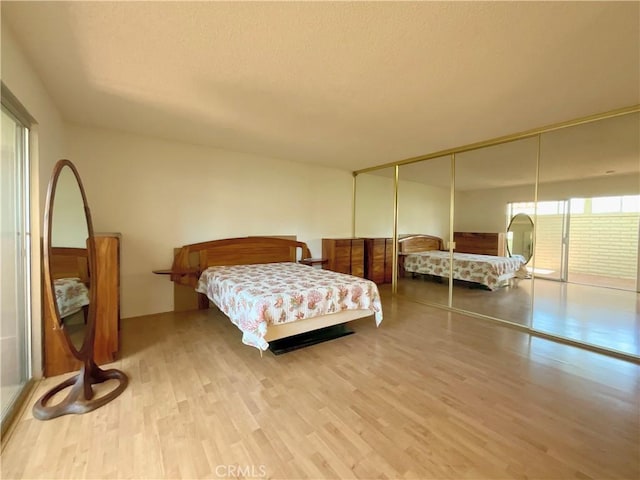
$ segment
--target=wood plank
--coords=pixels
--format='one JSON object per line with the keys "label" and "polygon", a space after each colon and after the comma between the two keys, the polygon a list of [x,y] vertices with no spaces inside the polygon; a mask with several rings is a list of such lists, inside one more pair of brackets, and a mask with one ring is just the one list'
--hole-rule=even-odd
{"label": "wood plank", "polygon": [[96,264],[97,270],[95,277],[95,287],[98,291],[96,302],[96,334],[94,346],[94,360],[100,365],[114,361],[119,348],[120,296],[119,271],[120,267],[119,254],[119,247],[120,239],[116,236],[96,236],[95,240],[97,260]]}

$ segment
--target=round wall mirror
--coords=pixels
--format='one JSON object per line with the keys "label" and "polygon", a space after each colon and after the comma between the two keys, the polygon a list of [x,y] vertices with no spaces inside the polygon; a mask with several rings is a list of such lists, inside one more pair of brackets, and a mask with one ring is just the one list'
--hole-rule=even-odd
{"label": "round wall mirror", "polygon": [[509,256],[520,255],[525,258],[527,264],[533,255],[533,229],[534,225],[530,216],[522,213],[518,213],[512,217],[507,230],[507,245]]}
{"label": "round wall mirror", "polygon": [[[99,300],[94,280],[97,276],[97,259],[90,212],[83,186],[75,166],[69,160],[61,160],[55,165],[48,189],[45,207],[43,245],[43,271],[43,306],[55,319],[53,327],[64,332],[65,346],[69,352],[82,363],[80,372],[51,389],[34,404],[33,413],[36,418],[45,420],[72,413],[86,413],[106,404],[123,392],[128,383],[128,377],[117,369],[101,370],[94,361],[94,345],[96,330],[96,305]],[[96,396],[92,386],[112,379],[112,389],[106,388],[106,393]],[[47,405],[56,395],[71,386],[66,398],[54,405]]]}

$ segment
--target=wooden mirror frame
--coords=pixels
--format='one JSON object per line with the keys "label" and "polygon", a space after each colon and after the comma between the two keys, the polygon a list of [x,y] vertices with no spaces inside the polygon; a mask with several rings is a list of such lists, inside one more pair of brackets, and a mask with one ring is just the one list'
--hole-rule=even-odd
{"label": "wooden mirror frame", "polygon": [[[55,165],[48,188],[45,206],[43,244],[43,306],[55,320],[53,328],[63,330],[67,348],[82,364],[80,372],[49,390],[34,404],[32,412],[35,418],[45,420],[68,414],[80,414],[90,412],[114,399],[123,392],[128,384],[128,377],[121,371],[114,369],[103,370],[94,362],[94,346],[96,330],[96,305],[98,301],[96,285],[90,284],[89,291],[90,299],[85,336],[80,351],[75,348],[62,322],[56,305],[53,272],[51,267],[52,257],[51,238],[54,200],[59,176],[65,167],[70,168],[75,177],[83,200],[88,234],[87,246],[88,252],[89,275],[95,277],[97,269],[96,248],[90,212],[81,179],[73,163],[68,160],[60,160]],[[95,398],[92,386],[108,380],[118,380],[118,386],[103,396]],[[68,387],[72,387],[66,397],[59,403],[50,406],[46,405],[55,395]],[[44,328],[51,328],[49,324]]]}

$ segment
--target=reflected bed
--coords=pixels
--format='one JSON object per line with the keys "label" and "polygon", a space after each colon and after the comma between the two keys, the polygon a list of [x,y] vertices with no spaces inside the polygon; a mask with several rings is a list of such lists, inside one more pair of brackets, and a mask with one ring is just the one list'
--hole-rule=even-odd
{"label": "reflected bed", "polygon": [[54,280],[54,288],[57,306],[60,318],[64,318],[78,312],[89,305],[89,291],[86,285],[78,278],[62,278]]}
{"label": "reflected bed", "polygon": [[[526,262],[524,257],[520,255],[505,257],[454,252],[453,257],[453,279],[480,285],[490,290],[494,290],[504,285],[512,278],[526,278],[527,274],[525,266]],[[413,235],[399,239],[399,250],[401,271],[405,272],[448,278],[450,274],[450,252],[442,250],[442,240],[438,237],[426,235]]]}
{"label": "reflected bed", "polygon": [[[51,252],[51,266],[54,283],[54,293],[60,319],[75,314],[90,304],[88,284],[89,279],[87,249],[83,248],[57,247],[52,247]],[[85,320],[87,313],[85,308]]]}

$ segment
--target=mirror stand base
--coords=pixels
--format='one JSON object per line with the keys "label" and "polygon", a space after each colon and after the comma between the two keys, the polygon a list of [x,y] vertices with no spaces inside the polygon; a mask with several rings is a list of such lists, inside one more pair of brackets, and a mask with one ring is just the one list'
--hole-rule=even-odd
{"label": "mirror stand base", "polygon": [[[83,414],[99,408],[114,399],[126,389],[128,382],[128,377],[121,371],[114,369],[102,370],[92,361],[84,365],[78,374],[73,376],[49,390],[34,405],[32,411],[35,418],[41,420],[47,420],[68,414]],[[95,398],[92,386],[109,380],[115,380],[119,382],[118,386],[108,393]],[[71,386],[71,390],[61,402],[51,406],[46,405],[56,394]]]}

